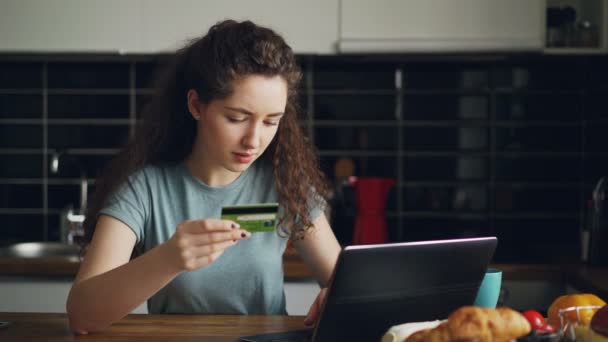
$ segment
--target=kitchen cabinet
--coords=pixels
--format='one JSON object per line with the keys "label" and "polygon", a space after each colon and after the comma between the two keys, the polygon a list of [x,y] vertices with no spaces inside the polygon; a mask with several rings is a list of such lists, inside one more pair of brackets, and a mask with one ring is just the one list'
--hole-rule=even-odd
{"label": "kitchen cabinet", "polygon": [[300,1],[296,0],[280,1],[264,0],[254,1],[232,0],[215,2],[192,0],[180,0],[168,2],[163,0],[148,0],[141,10],[141,52],[153,52],[171,50],[183,45],[188,39],[201,36],[216,22],[229,18],[237,20],[249,19],[258,24],[270,27],[280,33],[297,53],[330,53],[334,52],[338,34],[337,20],[338,16],[338,0],[318,0]]}
{"label": "kitchen cabinet", "polygon": [[[66,302],[72,283],[72,278],[63,278],[11,277],[0,277],[0,312],[43,312],[66,313]],[[144,303],[132,311],[132,313],[147,313],[147,305]]]}
{"label": "kitchen cabinet", "polygon": [[544,30],[545,0],[464,0],[460,1],[442,0],[381,0],[377,1],[357,0],[349,0],[341,2],[340,15],[340,34],[338,47],[341,52],[425,52],[503,50],[540,50],[544,43]]}
{"label": "kitchen cabinet", "polygon": [[249,19],[259,24],[273,28],[282,35],[297,53],[333,53],[338,35],[338,0],[280,1],[263,0],[254,2],[242,0],[217,1],[179,0],[170,2],[159,0],[134,0],[130,1],[112,0],[103,1],[85,0],[58,0],[54,1],[32,0],[7,0],[2,3],[0,13],[0,52],[88,52],[151,53],[171,51],[185,44],[190,38],[199,37],[218,21],[229,18],[240,20]]}
{"label": "kitchen cabinet", "polygon": [[103,1],[85,0],[56,0],[52,1],[30,0],[3,0],[0,6],[0,52],[116,52],[132,50],[137,47],[137,30],[140,13],[139,8],[139,1],[107,0]]}
{"label": "kitchen cabinet", "polygon": [[284,288],[286,300],[286,309],[289,315],[307,315],[308,311],[316,298],[320,290],[319,286],[315,281],[302,279],[304,280],[285,282]]}
{"label": "kitchen cabinet", "polygon": [[[0,277],[0,312],[43,312],[66,313],[66,302],[72,283],[72,278],[48,278],[26,277]],[[285,282],[285,291],[287,312],[291,315],[306,315],[310,307],[314,301],[320,289],[315,282],[305,280]],[[148,313],[147,304],[143,303],[131,312],[133,313]]]}

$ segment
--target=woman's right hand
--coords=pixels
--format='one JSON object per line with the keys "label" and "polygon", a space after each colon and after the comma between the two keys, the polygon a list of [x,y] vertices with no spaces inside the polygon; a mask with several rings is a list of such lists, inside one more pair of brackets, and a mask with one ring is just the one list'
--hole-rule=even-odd
{"label": "woman's right hand", "polygon": [[242,229],[234,221],[215,219],[203,219],[197,220],[184,221],[178,225],[174,234],[168,241],[164,243],[169,259],[178,271],[191,271],[208,265],[217,260],[226,249],[233,246],[240,240],[249,239],[252,234]]}

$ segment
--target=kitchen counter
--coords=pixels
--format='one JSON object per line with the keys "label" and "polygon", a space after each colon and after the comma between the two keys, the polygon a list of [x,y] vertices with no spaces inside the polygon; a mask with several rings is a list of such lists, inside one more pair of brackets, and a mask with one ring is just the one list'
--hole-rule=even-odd
{"label": "kitchen counter", "polygon": [[[503,271],[503,279],[507,280],[530,281],[545,281],[565,283],[571,285],[578,290],[584,292],[592,292],[603,298],[608,299],[608,267],[593,267],[581,264],[493,264],[489,266]],[[80,263],[77,257],[54,257],[52,258],[20,259],[8,258],[0,258],[0,276],[43,277],[73,277],[76,273]],[[294,249],[288,249],[284,255],[284,272],[286,280],[307,280],[312,279],[312,275]]]}
{"label": "kitchen counter", "polygon": [[137,341],[238,341],[238,337],[242,336],[291,330],[304,329],[303,316],[258,316],[204,315],[129,315],[115,323],[106,330],[101,332],[75,336],[70,332],[66,314],[32,313],[0,313],[0,320],[12,322],[5,328],[0,328],[0,341],[47,341],[51,342],[74,341],[108,341],[112,342]]}

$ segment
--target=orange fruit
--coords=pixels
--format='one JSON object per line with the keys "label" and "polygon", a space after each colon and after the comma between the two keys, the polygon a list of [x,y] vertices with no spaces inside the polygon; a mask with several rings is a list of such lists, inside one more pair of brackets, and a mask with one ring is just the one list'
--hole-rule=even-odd
{"label": "orange fruit", "polygon": [[[562,327],[558,313],[560,309],[564,309],[572,307],[592,306],[596,306],[600,307],[606,305],[605,301],[593,294],[570,294],[561,296],[554,300],[548,310],[548,323],[557,329],[563,328]],[[580,309],[577,316],[576,310],[568,311],[563,313],[564,320],[564,324],[569,323],[577,323],[581,325],[588,326],[592,317],[599,308],[593,309]]]}

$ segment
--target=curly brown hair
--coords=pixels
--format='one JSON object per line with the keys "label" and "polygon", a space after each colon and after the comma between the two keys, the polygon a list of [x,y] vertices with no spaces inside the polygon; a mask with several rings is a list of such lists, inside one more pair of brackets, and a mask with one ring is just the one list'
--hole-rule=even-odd
{"label": "curly brown hair", "polygon": [[314,149],[299,125],[298,85],[302,77],[302,72],[291,49],[280,35],[271,30],[248,21],[240,22],[226,20],[211,27],[206,35],[192,41],[175,54],[168,66],[156,81],[156,93],[143,111],[141,123],[137,125],[135,135],[122,151],[107,165],[96,185],[96,190],[85,220],[85,241],[90,242],[101,210],[110,195],[124,183],[129,181],[129,176],[147,165],[174,165],[182,161],[191,153],[196,135],[196,125],[187,108],[187,91],[195,88],[203,104],[231,96],[233,81],[247,75],[281,76],[286,81],[288,89],[287,106],[276,135],[261,159],[271,163],[274,171],[276,188],[284,212],[280,224],[283,233],[300,240],[312,226],[308,211],[317,204],[326,205],[329,194],[328,184],[318,165],[318,158]]}

